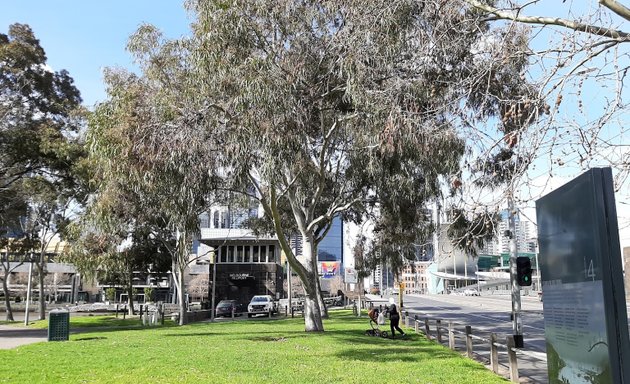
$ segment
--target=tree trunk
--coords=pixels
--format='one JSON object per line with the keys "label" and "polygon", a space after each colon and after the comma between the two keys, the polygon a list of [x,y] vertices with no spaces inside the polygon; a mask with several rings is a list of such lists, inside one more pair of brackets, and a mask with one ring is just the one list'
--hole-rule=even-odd
{"label": "tree trunk", "polygon": [[185,322],[186,308],[185,296],[184,283],[184,275],[185,269],[178,262],[178,274],[177,274],[179,286],[178,292],[179,310],[180,314],[179,319],[179,325],[183,325],[187,323]]}
{"label": "tree trunk", "polygon": [[128,297],[127,303],[128,305],[128,313],[129,315],[133,315],[135,314],[133,297],[133,270],[131,267],[129,270],[128,276],[127,287],[128,293],[127,291]]}
{"label": "tree trunk", "polygon": [[38,305],[39,309],[39,320],[43,320],[47,317],[45,312],[46,308],[44,297],[45,285],[44,281],[46,273],[46,256],[44,247],[40,251],[40,256],[39,261],[40,262],[36,263],[38,272],[38,277],[39,293],[38,295],[39,301]]}
{"label": "tree trunk", "polygon": [[318,274],[316,272],[311,275],[310,287],[306,289],[307,293],[304,304],[305,332],[323,332],[324,330],[319,302],[317,294],[318,290],[314,280],[318,278]]}
{"label": "tree trunk", "polygon": [[321,297],[318,281],[319,277],[316,265],[317,261],[316,254],[313,260],[313,249],[317,250],[314,246],[311,238],[303,235],[303,253],[306,258],[306,266],[308,274],[308,281],[304,282],[306,293],[304,307],[305,331],[310,332],[324,332],[321,309],[319,302]]}
{"label": "tree trunk", "polygon": [[10,303],[10,298],[8,286],[8,277],[10,273],[5,269],[4,273],[4,277],[2,281],[2,286],[5,299],[6,313],[6,320],[9,321],[14,321],[12,310]]}
{"label": "tree trunk", "polygon": [[321,317],[325,319],[329,318],[327,308],[325,304],[321,289],[321,284],[318,272],[318,254],[317,245],[314,243],[312,243],[310,250],[311,257],[310,258],[315,277],[314,276],[314,280],[316,287],[317,299],[321,313]]}
{"label": "tree trunk", "polygon": [[[322,318],[327,319],[329,318],[328,311],[326,306],[324,300],[321,288],[321,285],[320,280],[318,275],[315,280],[317,285],[317,292],[318,302],[320,307],[321,313]],[[317,260],[316,257],[315,260]]]}

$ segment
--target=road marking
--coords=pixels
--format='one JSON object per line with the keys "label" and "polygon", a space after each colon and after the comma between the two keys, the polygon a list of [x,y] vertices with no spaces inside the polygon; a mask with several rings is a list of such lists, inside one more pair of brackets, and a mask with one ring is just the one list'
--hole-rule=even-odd
{"label": "road marking", "polygon": [[[449,311],[458,313],[462,315],[477,317],[495,321],[507,322],[511,323],[511,321],[507,321],[502,317],[500,318],[495,316],[483,315],[471,313],[467,313],[455,310],[452,308],[444,307],[436,305],[431,305],[431,307],[436,308],[443,311]],[[533,329],[544,332],[544,328],[541,328],[529,325],[523,324],[523,327],[527,327]],[[418,310],[413,310],[416,311]]]}

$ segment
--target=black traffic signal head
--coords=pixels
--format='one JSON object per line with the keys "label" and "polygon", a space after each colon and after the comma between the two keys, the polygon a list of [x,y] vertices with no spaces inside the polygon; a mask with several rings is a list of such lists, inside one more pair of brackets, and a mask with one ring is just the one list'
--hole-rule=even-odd
{"label": "black traffic signal head", "polygon": [[532,276],[531,261],[529,257],[523,257],[517,257],[516,263],[517,277],[516,275],[517,281],[518,286],[532,286]]}

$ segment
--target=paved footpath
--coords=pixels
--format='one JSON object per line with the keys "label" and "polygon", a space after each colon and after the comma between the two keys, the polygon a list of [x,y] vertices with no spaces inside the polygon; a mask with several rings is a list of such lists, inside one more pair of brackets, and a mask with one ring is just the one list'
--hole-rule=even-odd
{"label": "paved footpath", "polygon": [[12,349],[20,346],[38,342],[47,341],[47,329],[38,329],[28,328],[24,326],[16,325],[0,325],[0,349]]}

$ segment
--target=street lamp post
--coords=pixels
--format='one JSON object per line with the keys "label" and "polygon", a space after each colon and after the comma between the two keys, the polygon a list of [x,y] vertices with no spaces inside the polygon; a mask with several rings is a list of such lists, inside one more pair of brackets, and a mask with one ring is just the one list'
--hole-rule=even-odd
{"label": "street lamp post", "polygon": [[512,309],[513,333],[516,347],[523,348],[522,320],[521,319],[521,304],[520,287],[517,282],[516,275],[517,246],[516,231],[516,226],[515,211],[513,197],[513,188],[510,186],[510,193],[508,197],[509,242],[510,258],[510,278],[512,293]]}
{"label": "street lamp post", "polygon": [[[480,295],[481,295],[481,291],[479,283],[479,268],[477,263],[475,266],[476,268],[476,274],[477,285],[477,289]],[[478,259],[477,262],[478,263]]]}
{"label": "street lamp post", "polygon": [[[28,282],[27,287],[27,294],[25,308],[25,316],[24,325],[27,326],[29,321],[29,306],[31,298],[32,282],[33,262],[32,257],[29,264]],[[40,289],[42,289],[41,286]]]}
{"label": "street lamp post", "polygon": [[215,297],[216,289],[215,291],[216,283],[216,255],[215,251],[211,251],[211,261],[213,268],[212,278],[211,297],[211,322],[214,322],[215,318]]}

